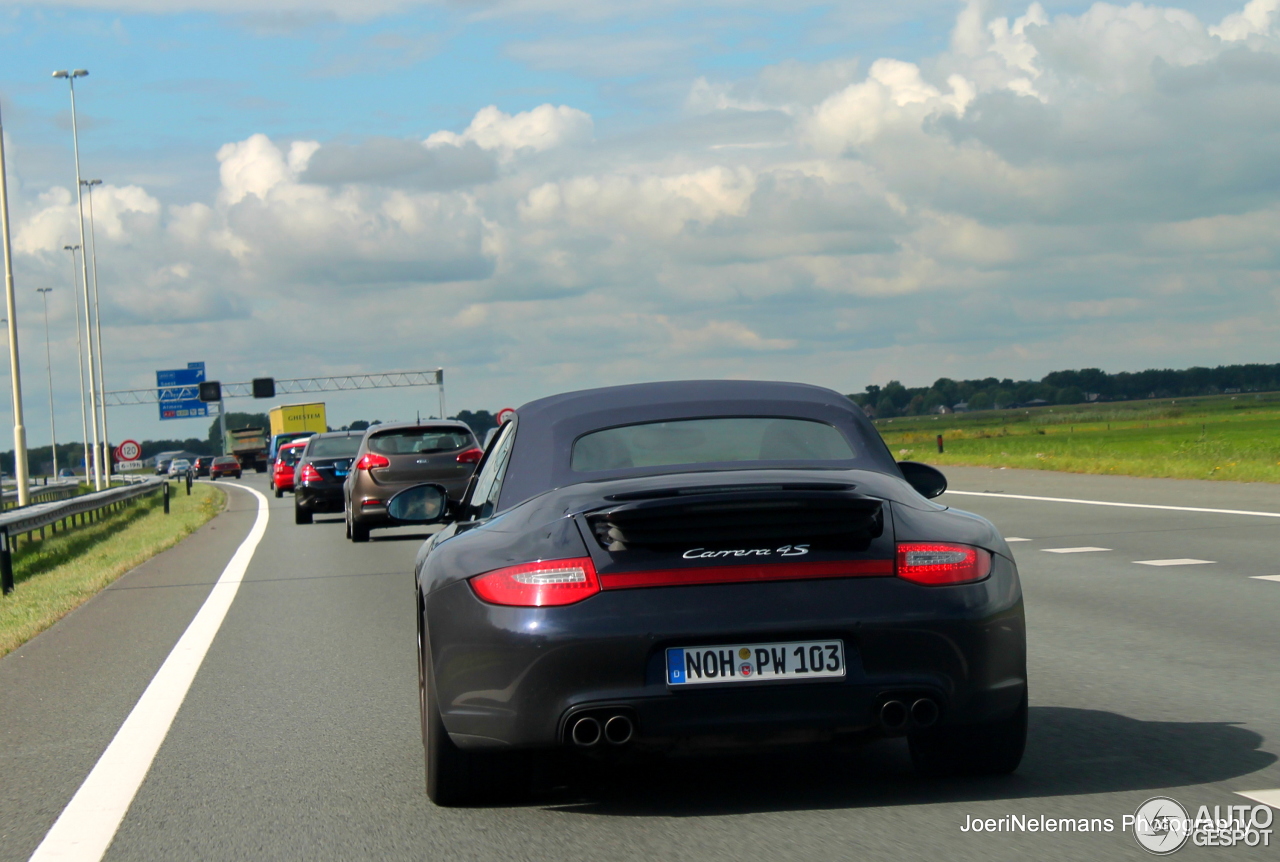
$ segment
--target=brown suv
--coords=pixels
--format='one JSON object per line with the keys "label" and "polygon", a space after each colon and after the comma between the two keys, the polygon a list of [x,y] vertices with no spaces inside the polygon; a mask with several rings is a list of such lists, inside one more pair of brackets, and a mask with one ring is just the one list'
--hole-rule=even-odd
{"label": "brown suv", "polygon": [[390,526],[386,508],[387,501],[396,493],[410,486],[429,482],[444,486],[450,501],[459,502],[482,452],[474,435],[465,423],[452,420],[375,425],[366,432],[344,485],[344,512],[348,537],[354,542],[368,542],[370,528]]}

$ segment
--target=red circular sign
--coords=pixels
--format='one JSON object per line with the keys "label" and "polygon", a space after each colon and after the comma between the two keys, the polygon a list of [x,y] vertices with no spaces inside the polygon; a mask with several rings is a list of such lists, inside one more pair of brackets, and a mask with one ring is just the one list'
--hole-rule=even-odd
{"label": "red circular sign", "polygon": [[117,461],[125,462],[138,460],[141,453],[141,448],[139,443],[133,440],[124,440],[118,447],[115,452]]}
{"label": "red circular sign", "polygon": [[515,416],[515,410],[512,408],[505,408],[497,412],[496,419],[500,426]]}

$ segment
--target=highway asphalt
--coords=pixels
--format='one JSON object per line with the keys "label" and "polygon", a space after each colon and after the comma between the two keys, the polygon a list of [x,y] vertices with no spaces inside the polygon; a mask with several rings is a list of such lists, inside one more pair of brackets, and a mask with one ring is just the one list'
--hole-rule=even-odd
{"label": "highway asphalt", "polygon": [[[996,779],[923,779],[913,775],[902,742],[886,741],[861,749],[695,759],[605,773],[543,771],[524,799],[480,809],[437,809],[425,799],[416,697],[411,560],[424,534],[414,530],[376,532],[367,546],[345,541],[340,517],[295,526],[291,499],[269,499],[270,521],[218,632],[104,858],[113,860],[600,859],[687,860],[1146,859],[1120,820],[1151,796],[1168,795],[1189,808],[1254,804],[1238,793],[1280,788],[1280,577],[1280,534],[1280,518],[1099,506],[1100,501],[1280,513],[1280,487],[951,468],[952,489],[941,501],[991,518],[1013,542],[1023,579],[1029,627],[1031,708],[1028,752],[1016,775]],[[179,546],[139,568],[29,644],[0,660],[0,860],[28,860],[66,806],[200,607],[254,521],[257,498],[233,489],[228,510]],[[1112,818],[1116,831],[1096,833],[964,832],[968,819],[1009,817]],[[1183,847],[1179,858],[1277,859],[1275,840],[1269,849]],[[1016,499],[1009,495],[1087,500],[1093,504]],[[247,476],[243,483],[265,490],[265,477]]]}

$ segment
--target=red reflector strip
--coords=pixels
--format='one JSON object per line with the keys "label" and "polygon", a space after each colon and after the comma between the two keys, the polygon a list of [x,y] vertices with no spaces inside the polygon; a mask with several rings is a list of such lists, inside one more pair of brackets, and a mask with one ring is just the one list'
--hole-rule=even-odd
{"label": "red reflector strip", "polygon": [[605,590],[647,587],[831,578],[893,576],[894,560],[854,560],[726,566],[656,570],[634,572],[599,574],[601,588]]}

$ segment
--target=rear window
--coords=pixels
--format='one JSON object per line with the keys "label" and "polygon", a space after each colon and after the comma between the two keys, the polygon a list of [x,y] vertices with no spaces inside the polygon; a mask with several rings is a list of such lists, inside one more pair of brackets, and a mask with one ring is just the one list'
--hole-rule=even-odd
{"label": "rear window", "polygon": [[375,452],[388,455],[450,452],[473,445],[472,436],[466,432],[451,428],[406,428],[378,434],[369,438],[369,449]]}
{"label": "rear window", "polygon": [[213,460],[212,464],[239,464],[238,460],[233,456],[219,456]]}
{"label": "rear window", "polygon": [[855,454],[848,440],[833,425],[811,420],[774,417],[717,417],[631,425],[592,432],[577,439],[572,447],[571,468],[578,473],[633,468],[711,463],[766,461],[846,461],[855,458]]}
{"label": "rear window", "polygon": [[307,456],[313,458],[338,457],[354,456],[358,449],[362,439],[360,435],[326,438],[313,438],[307,448]]}
{"label": "rear window", "polygon": [[278,454],[278,460],[289,466],[293,466],[300,458],[303,447],[291,447],[281,449]]}

